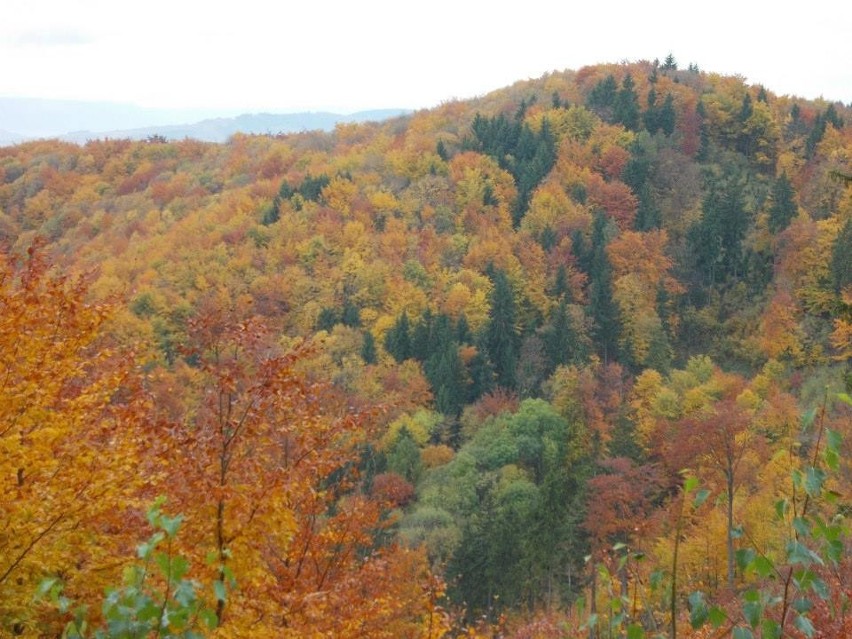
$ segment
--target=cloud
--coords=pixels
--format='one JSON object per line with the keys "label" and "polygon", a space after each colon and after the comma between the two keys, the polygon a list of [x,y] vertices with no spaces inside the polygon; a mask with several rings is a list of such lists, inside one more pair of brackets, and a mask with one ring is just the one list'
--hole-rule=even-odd
{"label": "cloud", "polygon": [[8,41],[15,46],[24,47],[59,47],[82,46],[94,43],[98,39],[88,32],[65,29],[40,29],[20,32],[16,34],[12,34]]}

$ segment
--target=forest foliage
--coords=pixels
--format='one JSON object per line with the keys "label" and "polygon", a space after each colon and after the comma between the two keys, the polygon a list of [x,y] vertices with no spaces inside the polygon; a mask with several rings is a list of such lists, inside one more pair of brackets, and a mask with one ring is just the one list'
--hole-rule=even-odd
{"label": "forest foliage", "polygon": [[783,97],[734,77],[678,68],[672,56],[663,61],[597,66],[545,75],[469,101],[455,101],[392,120],[284,136],[236,135],[226,143],[102,140],[76,145],[47,140],[0,148],[0,482],[0,635],[7,636],[348,637],[711,637],[848,637],[852,629],[849,525],[852,454],[852,186],[852,110],[842,104]]}

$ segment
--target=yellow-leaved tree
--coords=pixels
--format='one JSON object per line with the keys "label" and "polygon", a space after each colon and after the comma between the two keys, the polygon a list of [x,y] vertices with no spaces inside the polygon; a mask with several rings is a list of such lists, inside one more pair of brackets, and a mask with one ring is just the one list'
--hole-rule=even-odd
{"label": "yellow-leaved tree", "polygon": [[0,256],[0,635],[44,636],[47,627],[32,599],[40,580],[48,575],[61,575],[73,597],[89,600],[117,577],[116,556],[132,555],[126,535],[134,529],[133,493],[137,475],[133,421],[139,416],[138,394],[134,393],[130,360],[107,347],[100,335],[110,313],[110,305],[88,302],[85,279],[59,274],[38,251],[31,248],[24,259]]}

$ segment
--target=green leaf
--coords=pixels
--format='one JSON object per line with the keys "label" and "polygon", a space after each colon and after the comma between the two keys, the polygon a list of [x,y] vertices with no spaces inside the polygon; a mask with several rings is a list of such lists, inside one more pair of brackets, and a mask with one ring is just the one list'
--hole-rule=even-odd
{"label": "green leaf", "polygon": [[734,627],[732,635],[733,639],[754,639],[753,633],[750,629],[738,626]]}
{"label": "green leaf", "polygon": [[627,630],[627,639],[644,639],[644,630],[641,625],[633,623],[629,626]]}
{"label": "green leaf", "polygon": [[815,630],[811,621],[806,617],[800,614],[795,618],[794,623],[795,627],[808,637],[808,638],[813,637]]}
{"label": "green leaf", "polygon": [[220,580],[216,580],[213,585],[214,587],[214,591],[217,601],[226,601],[226,588],[224,583]]}
{"label": "green leaf", "polygon": [[693,500],[693,506],[696,510],[704,503],[710,494],[710,491],[707,489],[702,489],[697,492],[695,497]]}
{"label": "green leaf", "polygon": [[732,527],[731,531],[731,535],[733,539],[737,539],[741,538],[744,534],[744,530],[742,525],[737,525]]}
{"label": "green leaf", "polygon": [[802,537],[806,537],[810,536],[810,526],[807,520],[801,517],[797,517],[793,519],[792,524],[798,535]]}
{"label": "green leaf", "polygon": [[826,449],[823,454],[823,458],[827,467],[833,471],[837,471],[839,467],[839,462],[840,458],[838,453],[836,450]]}
{"label": "green leaf", "polygon": [[799,597],[792,602],[792,606],[795,611],[801,614],[809,612],[812,608],[812,603],[807,598],[803,597]]}
{"label": "green leaf", "polygon": [[690,623],[694,630],[703,626],[707,621],[709,617],[709,611],[704,598],[704,594],[699,591],[694,591],[688,597],[688,601],[690,613]]}
{"label": "green leaf", "polygon": [[816,408],[811,408],[803,413],[801,420],[803,430],[808,430],[813,425],[817,412]]}
{"label": "green leaf", "polygon": [[763,605],[759,602],[748,602],[743,605],[743,615],[752,628],[756,628],[759,625],[763,610]]}
{"label": "green leaf", "polygon": [[205,625],[207,629],[212,630],[218,626],[218,618],[215,612],[211,609],[206,609],[206,608],[199,611],[198,615],[204,625]]}
{"label": "green leaf", "polygon": [[173,594],[174,599],[183,607],[187,607],[194,603],[196,599],[195,583],[187,580],[183,580],[178,583]]}
{"label": "green leaf", "polygon": [[825,582],[820,577],[815,577],[812,581],[811,588],[821,599],[826,600],[829,598],[830,594],[829,590]]}
{"label": "green leaf", "polygon": [[837,452],[840,450],[842,443],[843,438],[841,432],[831,429],[826,429],[826,445],[827,449]]}
{"label": "green leaf", "polygon": [[825,551],[827,558],[833,562],[831,563],[838,564],[841,560],[845,551],[843,542],[839,540],[830,540],[827,545]]}
{"label": "green leaf", "polygon": [[172,518],[164,516],[161,517],[160,526],[166,533],[169,538],[175,538],[183,518],[182,515],[178,515]]}
{"label": "green leaf", "polygon": [[852,405],[852,396],[846,393],[842,392],[837,394],[837,398],[841,400],[843,402],[849,405]]}
{"label": "green leaf", "polygon": [[755,603],[760,602],[761,596],[760,598],[760,594],[757,590],[751,589],[743,593],[742,597],[743,601],[751,603]]}
{"label": "green leaf", "polygon": [[776,621],[766,618],[761,622],[762,634],[762,639],[780,639],[781,635],[781,627]]}
{"label": "green leaf", "polygon": [[718,628],[727,620],[727,616],[725,612],[719,607],[713,606],[709,611],[708,617],[711,624],[714,628]]}
{"label": "green leaf", "polygon": [[774,573],[774,567],[771,561],[764,556],[756,556],[751,564],[752,567],[760,577],[764,578]]}
{"label": "green leaf", "polygon": [[699,479],[694,476],[690,476],[685,480],[684,487],[684,493],[688,494],[695,490],[699,485]]}
{"label": "green leaf", "polygon": [[[59,586],[59,590],[61,590],[61,581],[56,577],[50,577],[42,580],[39,584],[34,599],[40,600],[46,597],[54,588],[54,586]],[[56,599],[53,595],[52,599]]]}
{"label": "green leaf", "polygon": [[810,569],[802,569],[795,572],[793,576],[794,584],[801,590],[806,590],[811,587],[815,575]]}
{"label": "green leaf", "polygon": [[809,565],[812,563],[816,563],[823,565],[823,561],[819,556],[804,545],[796,540],[791,540],[787,545],[788,561],[793,564],[797,564]]}
{"label": "green leaf", "polygon": [[651,573],[649,580],[652,591],[656,591],[661,585],[663,581],[664,576],[664,572],[660,570],[656,570]]}
{"label": "green leaf", "polygon": [[612,546],[612,550],[616,552],[623,549],[627,548],[626,544],[622,542],[617,542]]}
{"label": "green leaf", "polygon": [[791,472],[794,485],[794,487],[798,489],[802,488],[803,482],[803,473],[798,469],[796,469]]}
{"label": "green leaf", "polygon": [[177,582],[183,579],[183,577],[187,574],[189,567],[188,561],[183,556],[177,555],[172,558],[171,573],[171,578],[173,582]]}
{"label": "green leaf", "polygon": [[749,566],[755,558],[756,554],[754,550],[750,548],[745,548],[739,549],[735,552],[736,563],[741,570],[745,570],[747,566]]}
{"label": "green leaf", "polygon": [[811,466],[807,468],[804,487],[806,492],[813,497],[819,495],[826,477],[824,471]]}
{"label": "green leaf", "polygon": [[784,520],[785,516],[789,509],[789,502],[785,499],[780,499],[775,504],[775,511],[778,518]]}

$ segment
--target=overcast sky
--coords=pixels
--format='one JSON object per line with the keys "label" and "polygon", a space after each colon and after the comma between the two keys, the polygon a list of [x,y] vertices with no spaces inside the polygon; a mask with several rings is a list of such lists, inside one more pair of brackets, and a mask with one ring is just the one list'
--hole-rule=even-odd
{"label": "overcast sky", "polygon": [[411,2],[400,0],[241,0],[224,3],[216,0],[3,0],[0,24],[0,96],[12,96],[115,101],[154,107],[203,107],[275,111],[328,110],[347,112],[372,108],[424,108],[455,98],[471,97],[553,70],[576,69],[591,63],[662,59],[671,51],[682,68],[693,61],[704,71],[742,75],[776,93],[852,102],[852,1],[808,2],[717,0],[698,3],[669,0],[516,1],[442,0]]}

